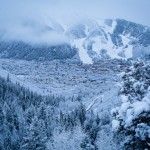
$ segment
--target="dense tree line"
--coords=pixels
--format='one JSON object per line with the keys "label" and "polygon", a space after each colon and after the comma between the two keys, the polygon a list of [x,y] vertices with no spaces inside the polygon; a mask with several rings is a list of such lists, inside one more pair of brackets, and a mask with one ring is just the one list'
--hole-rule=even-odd
{"label": "dense tree line", "polygon": [[28,44],[24,42],[19,42],[15,41],[9,42],[0,41],[0,49],[1,57],[6,58],[11,58],[27,60],[52,60],[56,59],[63,60],[68,58],[72,58],[77,52],[77,49],[73,47],[68,44],[62,44],[55,46],[46,46],[42,45]]}
{"label": "dense tree line", "polygon": [[[10,80],[9,75],[7,79],[0,78],[0,150],[43,150],[58,149],[64,145],[64,149],[69,150],[68,147],[71,146],[68,142],[69,142],[75,145],[78,144],[78,149],[97,149],[95,143],[97,135],[100,125],[100,120],[98,114],[97,116],[92,113],[87,113],[83,104],[81,104],[73,110],[68,112],[64,112],[60,110],[59,105],[60,101],[66,101],[65,97],[53,96],[54,95],[48,96],[42,96],[27,89],[19,85],[19,83],[13,84]],[[65,135],[67,137],[65,142],[65,137],[62,143],[56,143],[60,140],[60,137]]]}

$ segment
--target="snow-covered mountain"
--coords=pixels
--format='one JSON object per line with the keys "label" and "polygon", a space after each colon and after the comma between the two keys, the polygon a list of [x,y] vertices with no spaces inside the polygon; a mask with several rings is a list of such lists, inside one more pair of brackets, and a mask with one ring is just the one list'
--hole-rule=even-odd
{"label": "snow-covered mountain", "polygon": [[149,58],[150,52],[150,28],[134,23],[125,20],[117,19],[115,20],[87,20],[82,23],[82,22],[75,24],[68,29],[68,34],[70,35],[74,38],[74,42],[73,44],[79,49],[79,53],[81,60],[85,63],[91,63],[94,61],[104,58],[110,58],[114,59],[115,58],[119,59],[138,58],[136,57],[145,58]]}
{"label": "snow-covered mountain", "polygon": [[0,45],[0,49],[1,57],[5,57],[10,58],[10,57],[17,58],[26,59],[30,60],[35,59],[39,60],[41,58],[46,60],[71,58],[76,55],[79,55],[80,60],[84,63],[91,64],[101,59],[105,59],[109,58],[116,59],[114,58],[121,59],[139,58],[150,59],[150,28],[142,25],[127,21],[122,19],[118,19],[112,20],[113,19],[101,20],[95,19],[85,18],[66,25],[58,22],[54,20],[48,19],[43,23],[33,22],[32,21],[23,23],[22,30],[26,30],[28,32],[20,32],[19,33],[17,29],[16,32],[12,32],[11,38],[5,38],[9,36],[9,32],[3,33],[0,38],[1,40]]}

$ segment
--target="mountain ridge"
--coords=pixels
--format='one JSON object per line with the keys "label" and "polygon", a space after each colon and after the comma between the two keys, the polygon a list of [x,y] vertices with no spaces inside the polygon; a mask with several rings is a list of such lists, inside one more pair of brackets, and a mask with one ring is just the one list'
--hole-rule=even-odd
{"label": "mountain ridge", "polygon": [[[1,57],[12,58],[26,59],[27,55],[29,56],[34,48],[34,55],[37,55],[37,58],[29,58],[29,61],[33,59],[38,60],[42,57],[46,60],[71,58],[75,56],[75,55],[79,55],[81,61],[86,64],[91,64],[101,59],[137,59],[135,58],[150,59],[150,53],[149,51],[150,47],[150,27],[144,26],[133,22],[127,21],[123,19],[111,19],[101,20],[86,18],[85,19],[77,21],[74,23],[69,25],[61,24],[54,20],[49,20],[44,24],[29,23],[23,24],[25,28],[32,30],[34,34],[30,41],[30,43],[24,39],[20,42],[19,37],[13,40],[10,40],[17,42],[18,48],[16,45],[14,48],[14,42],[8,42],[7,38],[5,39],[2,35],[0,42],[0,51]],[[14,57],[10,55],[11,51],[15,52],[18,49],[22,51],[27,50],[25,56],[19,57]],[[46,54],[51,52],[50,59],[47,58]],[[54,57],[51,57],[52,53],[56,50]],[[59,41],[56,42],[52,41],[53,38]],[[32,39],[34,42],[34,38],[36,39],[34,44],[32,44]],[[40,45],[41,49],[36,51],[38,49],[38,45]],[[5,47],[3,44],[3,38],[5,42]],[[23,38],[23,34],[19,33]],[[39,55],[35,54],[37,53],[42,53]],[[49,49],[45,50],[47,46]],[[49,42],[53,42],[50,45]]]}

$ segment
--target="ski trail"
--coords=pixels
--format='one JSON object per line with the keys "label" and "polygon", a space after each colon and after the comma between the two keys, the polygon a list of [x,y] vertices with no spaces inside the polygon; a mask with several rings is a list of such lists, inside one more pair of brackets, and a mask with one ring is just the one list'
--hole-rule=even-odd
{"label": "ski trail", "polygon": [[81,60],[84,64],[93,64],[92,59],[88,54],[87,51],[83,46],[84,38],[82,39],[76,40],[73,42],[77,49],[78,47],[79,51],[79,56]]}
{"label": "ski trail", "polygon": [[104,110],[110,110],[114,105],[115,107],[115,105],[120,103],[120,98],[118,96],[118,88],[114,87],[116,86],[114,85],[111,90],[108,90],[103,93],[101,93],[103,94],[93,99],[91,103],[87,106],[86,111],[88,111],[92,109],[96,112],[103,109]]}
{"label": "ski trail", "polygon": [[99,96],[95,98],[86,109],[86,111],[89,111],[91,108],[92,110],[92,108],[96,102],[100,99],[102,101],[103,100],[103,96]]}

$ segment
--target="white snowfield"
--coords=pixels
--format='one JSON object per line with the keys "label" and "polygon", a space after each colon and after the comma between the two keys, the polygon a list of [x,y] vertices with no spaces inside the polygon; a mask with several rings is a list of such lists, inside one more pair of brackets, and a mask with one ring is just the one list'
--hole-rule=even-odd
{"label": "white snowfield", "polygon": [[78,47],[79,52],[79,56],[81,61],[85,64],[92,64],[93,62],[92,63],[92,58],[88,55],[87,51],[88,50],[83,47],[83,43],[85,39],[83,38],[81,39],[75,40],[73,44],[73,46],[74,44],[77,49]]}
{"label": "white snowfield", "polygon": [[[92,26],[90,23],[86,23],[80,22],[79,25],[81,24],[81,25],[85,26],[85,29],[81,31],[86,33],[85,37],[83,38],[77,37],[79,38],[72,39],[72,46],[75,46],[79,51],[79,56],[81,61],[85,64],[91,64],[94,62],[92,61],[93,57],[87,52],[88,50],[88,46],[92,47],[91,48],[90,50],[94,52],[94,57],[98,57],[99,58],[104,57],[102,53],[103,53],[104,50],[105,56],[109,57],[113,59],[124,59],[126,60],[133,57],[133,52],[134,46],[130,44],[133,39],[130,35],[120,35],[121,40],[122,38],[122,44],[124,45],[117,47],[113,42],[111,36],[117,24],[116,20],[112,20],[112,24],[111,25],[107,25],[105,22],[105,20],[94,20]],[[85,44],[86,42],[86,46]]]}

